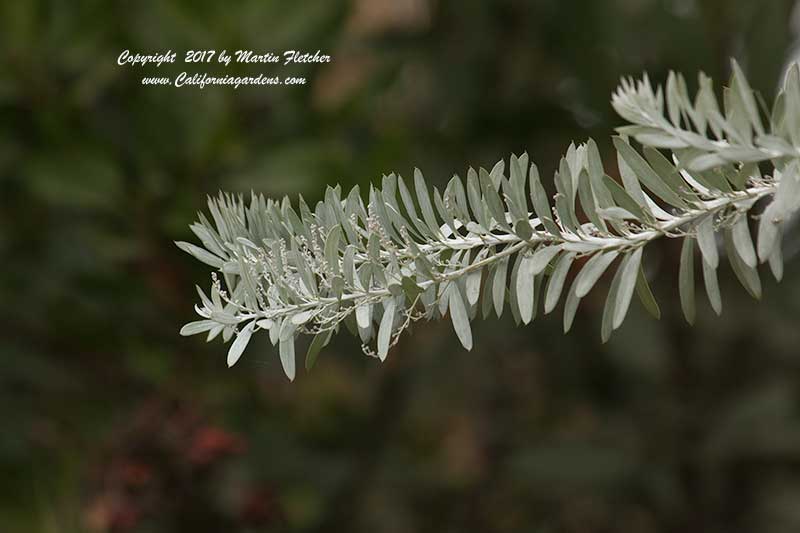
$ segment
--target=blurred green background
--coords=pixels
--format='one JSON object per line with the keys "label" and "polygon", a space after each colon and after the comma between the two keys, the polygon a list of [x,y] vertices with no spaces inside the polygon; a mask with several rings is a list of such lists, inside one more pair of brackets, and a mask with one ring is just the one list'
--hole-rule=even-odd
{"label": "blurred green background", "polygon": [[[790,259],[780,286],[766,274],[764,302],[752,302],[725,266],[721,270],[723,317],[702,306],[695,328],[684,324],[677,298],[677,245],[662,241],[647,253],[663,318],[654,322],[638,306],[606,346],[599,339],[603,289],[586,298],[570,335],[562,336],[560,312],[518,329],[508,317],[475,322],[476,348],[462,351],[448,323],[418,324],[381,365],[361,354],[358,340],[340,334],[314,368],[289,384],[267,339],[254,340],[240,364],[228,371],[223,344],[178,336],[179,327],[193,318],[194,284],[209,286],[209,270],[173,246],[173,240],[194,240],[188,229],[208,195],[223,190],[319,198],[326,184],[365,185],[389,170],[408,176],[416,165],[437,185],[457,173],[527,150],[548,176],[569,143],[593,136],[608,156],[611,129],[621,123],[607,103],[619,77],[647,72],[661,82],[670,68],[684,72],[691,82],[701,68],[719,81],[728,78],[728,57],[739,59],[753,84],[770,102],[792,46],[791,0],[629,0],[589,1],[367,0],[296,1],[50,2],[0,2],[0,511],[2,532],[245,532],[249,531],[490,532],[787,532],[800,530],[800,264]],[[306,86],[241,88],[141,87],[142,75],[221,69],[187,66],[138,69],[116,66],[121,50],[141,52],[202,49],[321,50],[334,58],[330,64],[281,69],[309,79]],[[243,73],[276,72],[267,65],[238,68]]]}

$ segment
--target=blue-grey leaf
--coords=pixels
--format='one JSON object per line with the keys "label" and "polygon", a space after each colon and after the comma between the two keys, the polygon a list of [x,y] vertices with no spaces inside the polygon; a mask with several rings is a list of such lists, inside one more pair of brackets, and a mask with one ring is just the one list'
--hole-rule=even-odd
{"label": "blue-grey leaf", "polygon": [[691,237],[686,237],[683,242],[679,268],[679,293],[682,310],[687,321],[690,325],[694,323],[696,311],[695,300],[694,267],[694,239]]}
{"label": "blue-grey leaf", "polygon": [[378,355],[381,361],[384,361],[388,353],[395,315],[396,307],[395,298],[390,298],[384,305],[384,310],[379,329],[377,345],[378,349]]}
{"label": "blue-grey leaf", "polygon": [[210,320],[201,320],[188,323],[182,327],[180,331],[180,335],[185,336],[189,336],[201,333],[203,333],[212,329],[218,325],[218,323]]}
{"label": "blue-grey leaf", "polygon": [[218,269],[222,267],[224,263],[223,259],[222,259],[202,248],[190,243],[181,241],[176,241],[175,244],[182,250],[188,253],[202,262],[208,265]]}
{"label": "blue-grey leaf", "polygon": [[717,315],[721,315],[722,307],[721,295],[719,289],[716,269],[707,263],[704,258],[702,262],[704,281],[708,298],[712,308]]}
{"label": "blue-grey leaf", "polygon": [[451,283],[448,289],[449,311],[453,327],[463,347],[468,350],[472,350],[472,334],[469,320],[461,293],[456,283]]}
{"label": "blue-grey leaf", "polygon": [[757,264],[756,256],[748,226],[747,215],[741,215],[732,227],[732,234],[733,242],[739,255],[744,263],[751,268],[755,268]]}
{"label": "blue-grey leaf", "polygon": [[227,363],[228,367],[232,367],[239,359],[250,340],[253,331],[255,326],[255,321],[251,321],[237,335],[229,350],[227,357]]}
{"label": "blue-grey leaf", "polygon": [[718,253],[713,224],[713,214],[705,217],[697,226],[696,230],[697,242],[704,259],[712,269],[716,269],[718,265]]}
{"label": "blue-grey leaf", "polygon": [[291,337],[281,339],[279,345],[279,354],[282,367],[287,377],[290,381],[294,380],[296,371],[295,352],[295,341],[294,336],[289,336]]}
{"label": "blue-grey leaf", "polygon": [[545,294],[545,299],[544,312],[546,314],[553,310],[558,302],[567,274],[575,256],[571,251],[562,255],[556,263],[552,274],[548,282]]}
{"label": "blue-grey leaf", "polygon": [[536,274],[533,269],[534,263],[533,255],[524,254],[520,259],[520,264],[516,282],[516,296],[520,314],[520,318],[524,324],[528,324],[531,320],[533,314],[534,300],[534,283]]}
{"label": "blue-grey leaf", "polygon": [[632,253],[626,256],[621,267],[621,275],[615,303],[613,325],[613,329],[619,328],[623,321],[627,313],[636,283],[641,261],[642,249],[640,246]]}
{"label": "blue-grey leaf", "polygon": [[575,293],[578,298],[584,297],[592,288],[611,263],[616,259],[619,253],[613,250],[607,253],[597,254],[587,261],[580,273],[576,279]]}

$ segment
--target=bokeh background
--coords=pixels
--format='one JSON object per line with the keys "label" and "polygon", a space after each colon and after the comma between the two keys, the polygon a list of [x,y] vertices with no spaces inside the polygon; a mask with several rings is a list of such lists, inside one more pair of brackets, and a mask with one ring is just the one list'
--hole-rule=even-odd
{"label": "bokeh background", "polygon": [[[560,312],[518,329],[508,317],[475,322],[476,348],[462,351],[448,323],[418,324],[381,365],[361,353],[358,341],[343,333],[323,353],[315,368],[289,384],[267,339],[254,339],[239,365],[227,370],[224,345],[178,336],[180,326],[193,318],[194,284],[209,285],[209,270],[174,247],[173,240],[193,240],[188,228],[208,195],[222,190],[320,198],[326,184],[365,185],[392,170],[407,176],[419,165],[434,184],[526,149],[549,176],[567,144],[594,136],[608,157],[611,129],[620,123],[607,102],[620,76],[647,73],[662,81],[670,69],[727,79],[729,56],[738,58],[754,85],[771,102],[794,41],[791,0],[499,0],[403,0],[106,2],[0,2],[0,530],[11,533],[328,531],[401,532],[787,532],[800,530],[800,265],[790,241],[785,279],[779,286],[765,271],[764,302],[752,302],[725,266],[720,270],[725,312],[720,319],[703,305],[693,329],[682,320],[677,295],[677,247],[670,241],[653,246],[646,257],[664,317],[654,322],[638,306],[605,346],[599,336],[604,289],[585,298],[571,334],[562,336]],[[282,70],[309,78],[306,86],[239,88],[141,87],[141,76],[203,68],[130,69],[115,65],[119,52],[209,49],[320,50],[333,56],[332,63]],[[258,65],[240,69],[243,73],[274,72]]]}

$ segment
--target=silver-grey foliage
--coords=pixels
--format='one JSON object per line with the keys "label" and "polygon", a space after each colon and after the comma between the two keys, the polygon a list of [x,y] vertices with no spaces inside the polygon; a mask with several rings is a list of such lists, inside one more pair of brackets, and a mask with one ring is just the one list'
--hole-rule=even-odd
{"label": "silver-grey foliage", "polygon": [[[203,247],[180,241],[178,246],[214,269],[209,294],[198,287],[200,302],[195,309],[202,319],[183,326],[182,335],[205,334],[231,341],[227,365],[237,363],[254,332],[267,331],[289,380],[295,377],[295,343],[302,334],[312,335],[306,358],[308,368],[342,323],[362,340],[365,352],[384,360],[403,330],[420,318],[433,319],[448,315],[463,347],[472,348],[471,319],[510,309],[517,322],[529,323],[541,308],[548,314],[564,296],[564,330],[569,330],[580,302],[606,271],[614,271],[600,326],[603,342],[622,324],[635,293],[653,316],[661,314],[642,270],[643,246],[660,237],[684,239],[679,268],[679,300],[689,323],[695,316],[695,248],[699,249],[706,295],[717,314],[723,308],[716,273],[720,260],[716,235],[721,233],[723,245],[735,274],[751,296],[761,297],[758,263],[767,263],[778,280],[783,270],[780,241],[783,222],[800,206],[800,67],[794,64],[768,116],[735,61],[731,81],[720,106],[709,78],[700,74],[698,93],[691,99],[682,75],[670,74],[665,87],[653,88],[648,79],[623,81],[611,99],[614,109],[628,122],[614,139],[621,184],[606,175],[595,142],[569,146],[554,177],[556,193],[550,202],[536,167],[525,154],[498,162],[490,171],[469,169],[465,181],[454,175],[442,192],[428,187],[420,170],[414,170],[413,184],[394,174],[384,176],[380,187],[371,187],[366,204],[357,187],[343,197],[340,187],[328,187],[324,199],[312,208],[301,199],[295,208],[287,197],[280,201],[253,195],[250,201],[224,194],[208,201],[211,220],[202,215],[191,227]],[[756,219],[757,243],[754,247],[749,219]],[[766,206],[754,216],[749,216],[755,204]],[[569,284],[568,272],[580,270]]]}

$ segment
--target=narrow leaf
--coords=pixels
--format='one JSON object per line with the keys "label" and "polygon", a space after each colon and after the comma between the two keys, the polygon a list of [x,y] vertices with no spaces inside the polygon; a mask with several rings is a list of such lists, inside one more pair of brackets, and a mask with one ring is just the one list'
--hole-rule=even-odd
{"label": "narrow leaf", "polygon": [[463,347],[468,350],[472,350],[472,334],[469,320],[461,293],[456,283],[451,283],[448,288],[449,310],[451,320],[455,331]]}
{"label": "narrow leaf", "polygon": [[624,269],[624,263],[621,263],[614,276],[604,306],[601,329],[601,339],[603,343],[608,341],[613,330],[613,322],[616,305],[616,301],[622,276]]}
{"label": "narrow leaf", "polygon": [[371,323],[372,317],[372,305],[368,303],[364,302],[356,305],[355,311],[357,323],[359,328],[365,329],[369,327]]}
{"label": "narrow leaf", "polygon": [[751,124],[758,135],[764,135],[764,128],[753,93],[745,76],[737,62],[732,59],[732,66],[734,78],[739,95]]}
{"label": "narrow leaf", "polygon": [[279,345],[279,354],[282,367],[287,377],[290,381],[294,380],[296,372],[295,351],[295,340],[293,335],[287,338],[281,338]]}
{"label": "narrow leaf", "polygon": [[396,303],[394,298],[391,298],[385,303],[384,312],[380,323],[377,342],[378,354],[381,361],[385,361],[388,352],[395,315],[396,307]]}
{"label": "narrow leaf", "polygon": [[648,283],[642,267],[640,266],[639,272],[637,277],[636,290],[641,302],[645,308],[652,316],[658,320],[661,316],[660,308],[657,303]]}
{"label": "narrow leaf", "polygon": [[557,224],[553,221],[553,217],[547,194],[540,181],[538,170],[535,164],[532,163],[530,171],[530,195],[534,210],[547,231],[556,236],[560,236],[561,232]]}
{"label": "narrow leaf", "polygon": [[544,310],[546,314],[552,311],[557,304],[562,291],[565,279],[576,253],[569,252],[562,255],[556,263],[552,274],[550,277],[546,290]]}
{"label": "narrow leaf", "polygon": [[689,324],[694,324],[696,312],[695,301],[694,268],[694,257],[693,252],[694,246],[694,239],[691,237],[686,237],[683,242],[679,268],[679,295],[683,312],[686,319]]}
{"label": "narrow leaf", "polygon": [[627,313],[637,280],[637,278],[640,267],[642,253],[642,249],[640,246],[632,253],[626,256],[622,266],[620,267],[622,271],[615,303],[613,329],[617,329],[622,323]]}
{"label": "narrow leaf", "polygon": [[190,243],[181,241],[176,241],[175,244],[182,250],[188,253],[202,262],[208,265],[218,269],[222,267],[224,262],[222,259],[202,248]]}
{"label": "narrow leaf", "polygon": [[423,217],[432,235],[437,237],[441,235],[439,229],[439,225],[436,219],[428,190],[423,176],[420,170],[415,168],[414,172],[415,186],[417,197]]}
{"label": "narrow leaf", "polygon": [[772,219],[770,205],[764,212],[761,217],[759,223],[757,242],[758,256],[762,263],[766,261],[771,255],[775,246],[780,247],[779,241],[780,237],[780,231],[777,224]]}
{"label": "narrow leaf", "polygon": [[519,269],[516,282],[516,295],[520,313],[520,318],[524,324],[528,324],[531,320],[533,314],[534,300],[534,282],[535,274],[533,270],[534,262],[533,256],[525,254],[521,257]]}
{"label": "narrow leaf", "polygon": [[240,331],[230,348],[227,357],[227,363],[228,367],[232,367],[240,358],[244,350],[249,342],[256,324],[255,321],[251,321]]}
{"label": "narrow leaf", "polygon": [[711,307],[717,315],[721,315],[722,307],[721,295],[719,289],[716,269],[703,260],[702,263],[704,280],[706,291]]}
{"label": "narrow leaf", "polygon": [[748,266],[740,256],[734,243],[731,229],[726,229],[723,233],[726,249],[731,266],[740,282],[753,298],[760,300],[762,289],[757,270],[753,267]]}
{"label": "narrow leaf", "polygon": [[466,281],[466,292],[467,300],[470,306],[475,305],[479,299],[481,283],[482,269],[477,269],[467,274]]}
{"label": "narrow leaf", "polygon": [[530,268],[532,273],[535,275],[543,271],[554,257],[558,254],[560,250],[558,246],[552,245],[554,246],[543,246],[537,249],[532,256]]}
{"label": "narrow leaf", "polygon": [[686,203],[680,198],[676,191],[670,188],[662,179],[650,166],[645,159],[641,156],[626,142],[620,137],[615,137],[613,141],[616,148],[621,157],[630,168],[638,179],[650,190],[660,198],[666,202],[676,207],[684,209],[688,207]]}
{"label": "narrow leaf", "polygon": [[696,231],[697,241],[703,257],[711,268],[716,269],[718,265],[718,253],[713,226],[713,215],[709,215],[702,220],[697,226]]}
{"label": "narrow leaf", "polygon": [[773,274],[774,278],[779,282],[782,280],[784,267],[783,264],[782,250],[780,245],[778,245],[773,248],[773,250],[768,259],[770,269]]}
{"label": "narrow leaf", "polygon": [[310,344],[306,354],[305,365],[306,370],[310,370],[312,369],[321,350],[327,345],[331,338],[333,333],[333,328],[315,335]]}
{"label": "narrow leaf", "polygon": [[609,252],[595,255],[587,262],[576,279],[576,286],[575,291],[578,298],[584,297],[592,288],[611,263],[615,260],[618,255],[618,251],[611,251]]}
{"label": "narrow leaf", "polygon": [[568,293],[564,308],[563,327],[565,333],[569,332],[573,323],[575,315],[581,299],[576,293],[577,279],[572,285]]}
{"label": "narrow leaf", "polygon": [[185,336],[189,336],[205,332],[210,330],[218,326],[218,323],[210,320],[201,320],[188,323],[182,327],[180,331],[180,335]]}
{"label": "narrow leaf", "polygon": [[732,227],[732,239],[738,253],[744,263],[751,268],[754,268],[757,264],[756,256],[748,226],[747,215],[741,215]]}
{"label": "narrow leaf", "polygon": [[506,282],[508,263],[508,258],[506,257],[500,259],[494,272],[492,291],[494,308],[498,317],[502,316],[506,287]]}

